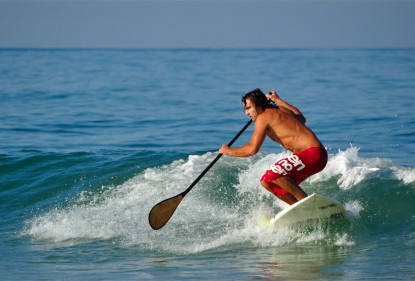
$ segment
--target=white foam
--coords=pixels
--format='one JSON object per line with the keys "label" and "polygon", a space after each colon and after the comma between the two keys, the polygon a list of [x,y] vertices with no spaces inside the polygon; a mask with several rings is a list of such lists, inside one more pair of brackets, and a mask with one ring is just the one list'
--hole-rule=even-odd
{"label": "white foam", "polygon": [[224,243],[206,235],[206,232],[217,233],[221,228],[225,228],[238,222],[239,214],[237,208],[211,202],[204,196],[205,188],[212,188],[212,184],[208,187],[200,186],[194,188],[194,192],[189,193],[180,205],[176,213],[165,227],[159,231],[152,230],[148,223],[148,214],[152,206],[162,200],[181,193],[200,173],[212,160],[215,154],[208,153],[202,156],[190,156],[187,161],[181,160],[159,167],[147,169],[122,185],[103,187],[101,191],[83,192],[67,206],[59,207],[39,215],[28,222],[23,234],[30,235],[37,239],[52,241],[56,243],[71,240],[75,243],[80,241],[102,239],[114,239],[123,245],[138,247],[148,250],[178,252],[190,252],[204,248],[209,248],[210,244]]}
{"label": "white foam", "polygon": [[372,160],[369,161],[358,156],[358,148],[352,147],[344,151],[340,151],[335,155],[329,158],[327,165],[323,171],[316,175],[311,180],[316,181],[328,179],[334,176],[340,176],[337,182],[340,188],[346,190],[358,184],[371,175],[379,170],[379,168],[374,166],[374,164]]}
{"label": "white foam", "polygon": [[348,202],[345,204],[345,208],[349,215],[350,215],[355,218],[361,217],[360,216],[360,214],[364,209],[360,202],[359,203],[356,199],[355,201]]}
{"label": "white foam", "polygon": [[355,240],[354,242],[352,238],[350,238],[349,234],[345,233],[341,234],[336,234],[335,237],[335,241],[334,245],[339,246],[348,246],[348,247],[356,245],[355,244]]}
{"label": "white foam", "polygon": [[409,167],[392,167],[392,169],[397,179],[401,180],[404,184],[411,184],[415,183],[415,168]]}
{"label": "white foam", "polygon": [[363,158],[358,155],[359,149],[355,147],[351,147],[344,151],[339,150],[338,153],[330,157],[327,165],[323,171],[313,176],[309,179],[310,183],[326,180],[334,177],[338,177],[337,185],[344,190],[348,190],[366,180],[375,178],[384,179],[397,179],[402,181],[407,184],[415,182],[415,169],[413,168],[404,167],[394,164],[390,159],[378,158]]}

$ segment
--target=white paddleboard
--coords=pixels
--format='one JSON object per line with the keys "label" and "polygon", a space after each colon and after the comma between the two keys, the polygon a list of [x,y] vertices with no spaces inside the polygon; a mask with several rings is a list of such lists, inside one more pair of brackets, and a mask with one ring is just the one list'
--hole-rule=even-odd
{"label": "white paddleboard", "polygon": [[333,199],[314,193],[304,199],[299,201],[292,205],[279,212],[275,217],[271,219],[269,225],[277,227],[278,226],[285,226],[300,223],[311,222],[316,220],[327,219],[337,219],[346,218],[346,212],[344,208],[340,203]]}

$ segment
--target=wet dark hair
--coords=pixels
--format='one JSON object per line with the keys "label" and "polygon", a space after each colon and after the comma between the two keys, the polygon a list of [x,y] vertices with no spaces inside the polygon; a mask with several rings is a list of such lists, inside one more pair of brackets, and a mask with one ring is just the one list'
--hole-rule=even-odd
{"label": "wet dark hair", "polygon": [[270,102],[262,91],[258,88],[255,89],[247,93],[242,97],[242,101],[246,107],[246,99],[250,99],[252,103],[253,103],[257,110],[259,109],[259,110],[263,111],[267,108],[275,108],[276,106]]}

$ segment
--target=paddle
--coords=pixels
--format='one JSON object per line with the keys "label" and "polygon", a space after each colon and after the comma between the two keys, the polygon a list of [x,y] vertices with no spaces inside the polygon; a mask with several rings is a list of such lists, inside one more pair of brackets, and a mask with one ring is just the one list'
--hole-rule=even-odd
{"label": "paddle", "polygon": [[[216,157],[208,166],[194,181],[186,190],[179,194],[173,197],[164,200],[155,205],[151,210],[149,214],[149,222],[151,227],[155,230],[162,228],[168,221],[171,217],[182,200],[186,195],[197,183],[208,171],[219,159],[223,154],[219,153]],[[229,142],[228,146],[231,146],[237,139],[249,126],[253,122],[250,120],[233,139]]]}

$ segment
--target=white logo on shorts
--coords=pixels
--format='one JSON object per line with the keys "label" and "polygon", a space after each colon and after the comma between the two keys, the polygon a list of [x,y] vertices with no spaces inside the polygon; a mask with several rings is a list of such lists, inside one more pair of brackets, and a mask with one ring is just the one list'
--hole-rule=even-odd
{"label": "white logo on shorts", "polygon": [[298,171],[303,170],[301,169],[305,168],[305,164],[301,161],[297,155],[291,154],[286,159],[282,159],[278,161],[278,162],[270,167],[271,170],[275,173],[283,175],[287,175],[294,167]]}

